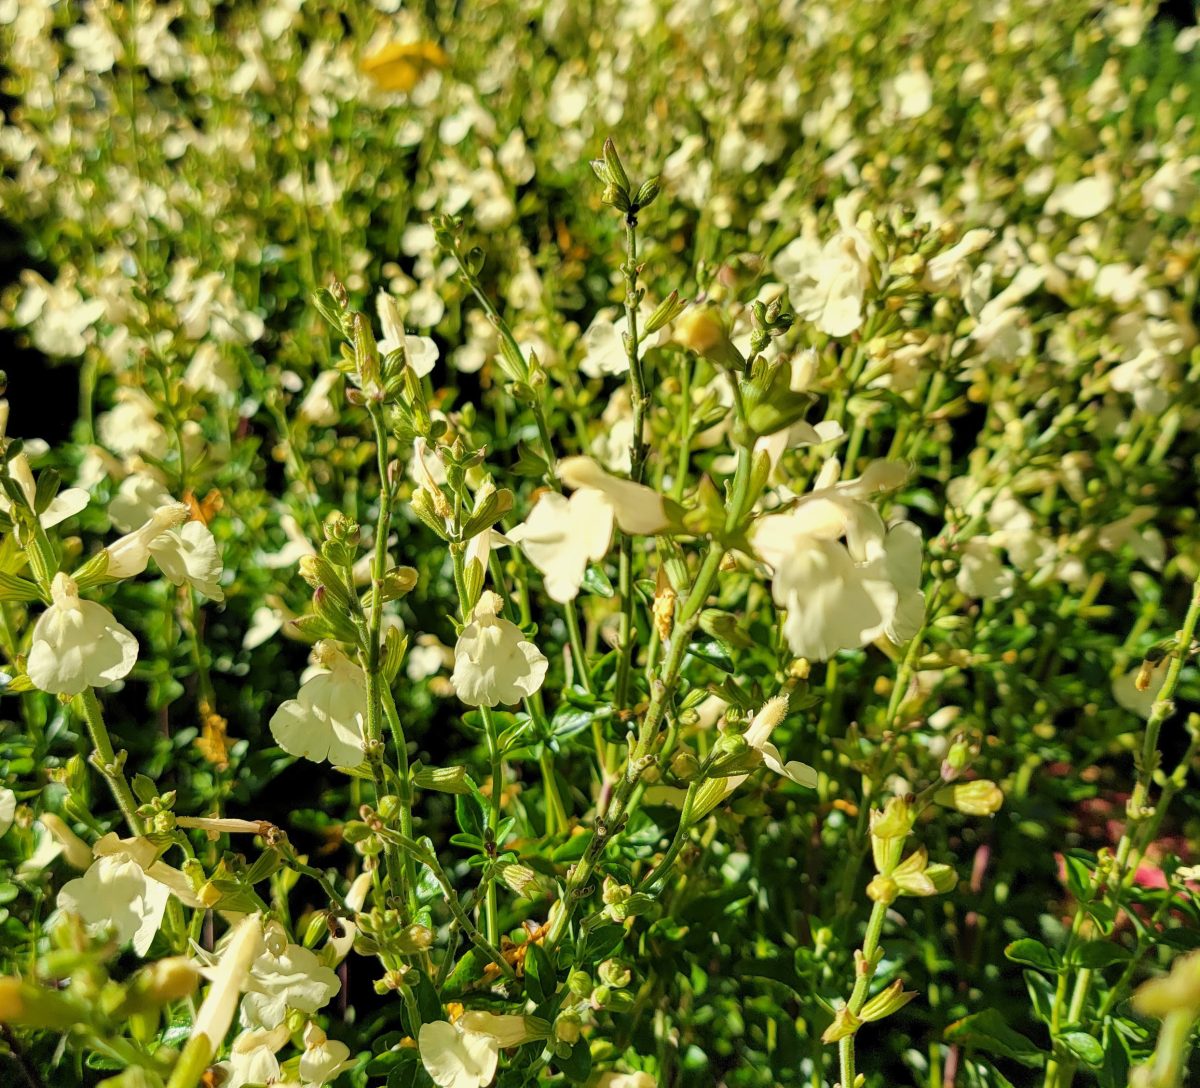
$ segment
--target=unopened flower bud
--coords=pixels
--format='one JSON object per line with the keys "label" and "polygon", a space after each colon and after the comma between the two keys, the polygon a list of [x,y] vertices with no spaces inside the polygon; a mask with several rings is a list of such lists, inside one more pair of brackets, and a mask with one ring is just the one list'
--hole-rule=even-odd
{"label": "unopened flower bud", "polygon": [[472,791],[466,767],[462,765],[442,768],[422,768],[414,777],[413,781],[418,788],[453,794],[465,794]]}
{"label": "unopened flower bud", "polygon": [[577,1014],[568,1012],[561,1014],[554,1022],[554,1036],[557,1041],[573,1046],[579,1039],[581,1035],[582,1022]]}
{"label": "unopened flower bud", "polygon": [[692,781],[700,771],[700,762],[693,753],[686,749],[681,749],[674,754],[671,760],[671,771],[678,778],[686,782]]}
{"label": "unopened flower bud", "polygon": [[618,960],[610,959],[601,963],[598,969],[598,974],[604,983],[614,989],[621,989],[628,985],[632,978],[632,972],[626,964]]}
{"label": "unopened flower bud", "polygon": [[968,815],[979,816],[992,815],[1001,808],[1004,798],[1002,790],[991,780],[979,779],[973,781],[956,783],[935,793],[935,802]]}
{"label": "unopened flower bud", "polygon": [[904,992],[903,982],[897,979],[894,983],[878,994],[864,1005],[858,1017],[864,1022],[872,1022],[880,1020],[897,1012],[918,995],[914,991]]}

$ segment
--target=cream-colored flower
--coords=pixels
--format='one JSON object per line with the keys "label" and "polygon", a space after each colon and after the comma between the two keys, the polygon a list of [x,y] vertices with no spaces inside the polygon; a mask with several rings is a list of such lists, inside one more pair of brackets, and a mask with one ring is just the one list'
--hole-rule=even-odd
{"label": "cream-colored flower", "polygon": [[405,363],[419,377],[424,377],[432,371],[439,357],[439,351],[432,338],[407,334],[395,297],[382,289],[376,296],[376,306],[384,337],[378,343],[379,352],[384,356],[403,349],[405,354]]}
{"label": "cream-colored flower", "polygon": [[6,834],[14,822],[16,807],[16,795],[11,789],[0,787],[0,837]]}
{"label": "cream-colored flower", "polygon": [[492,1036],[502,1048],[516,1047],[540,1035],[531,1029],[530,1020],[522,1015],[507,1015],[495,1014],[481,1010],[468,1010],[458,1019],[458,1024],[462,1029]]}
{"label": "cream-colored flower", "polygon": [[141,527],[126,534],[106,548],[108,559],[106,572],[110,577],[120,579],[130,578],[140,574],[146,569],[151,555],[151,544],[169,530],[181,525],[189,516],[188,506],[181,503],[168,502],[154,511]]}
{"label": "cream-colored flower", "polygon": [[[222,557],[215,538],[208,526],[198,520],[187,521],[188,507],[175,502],[157,479],[145,473],[133,473],[123,481],[109,508],[109,514],[115,526],[127,532],[127,537],[109,546],[109,574],[118,577],[128,577],[145,569],[146,553],[153,558],[168,581],[177,586],[187,584],[212,600],[221,601],[224,595],[218,581],[223,571]],[[114,569],[114,550],[120,563],[131,567],[126,574]],[[153,524],[158,524],[162,531],[153,533]]]}
{"label": "cream-colored flower", "polygon": [[906,120],[920,117],[929,111],[933,103],[933,85],[929,75],[921,68],[915,67],[896,76],[885,89],[884,99],[889,102],[897,117]]}
{"label": "cream-colored flower", "polygon": [[165,885],[149,877],[143,868],[128,854],[114,854],[97,858],[83,876],[67,882],[58,894],[57,904],[60,909],[80,916],[90,931],[100,934],[112,930],[118,943],[122,945],[132,942],[134,950],[140,957],[146,954],[161,923],[171,891]]}
{"label": "cream-colored flower", "polygon": [[[62,490],[40,514],[38,519],[43,528],[51,528],[84,509],[88,504],[90,496],[86,490],[77,487]],[[9,474],[19,486],[30,508],[34,506],[36,494],[36,484],[27,457],[22,453],[10,459],[8,466]],[[11,514],[13,501],[0,489],[0,511]]]}
{"label": "cream-colored flower", "polygon": [[54,578],[51,589],[53,603],[39,618],[34,628],[27,663],[27,672],[34,685],[41,690],[53,694],[78,695],[89,687],[102,687],[126,677],[137,660],[138,646],[136,638],[102,605],[79,598],[77,585],[67,574],[60,572]]}
{"label": "cream-colored flower", "polygon": [[296,699],[287,701],[278,708],[270,722],[271,733],[280,747],[289,754],[316,762],[328,761],[335,766],[354,767],[363,762],[363,732],[367,711],[365,677],[360,666],[352,662],[331,643],[320,642],[314,647],[312,659],[316,668],[302,684]]}
{"label": "cream-colored flower", "polygon": [[755,716],[744,736],[748,744],[761,754],[764,765],[775,773],[803,786],[815,788],[817,781],[816,771],[809,765],[796,761],[784,762],[778,748],[769,740],[773,731],[786,717],[789,700],[787,694],[780,694],[767,701]]}
{"label": "cream-colored flower", "polygon": [[846,336],[860,327],[863,320],[863,301],[869,281],[870,244],[855,218],[859,197],[853,195],[835,200],[835,211],[840,230],[822,244],[816,234],[815,227],[811,227],[777,254],[774,261],[774,270],[787,286],[796,314],[830,336]]}
{"label": "cream-colored flower", "polygon": [[333,370],[326,370],[317,375],[309,391],[301,402],[298,411],[299,418],[309,423],[319,426],[333,426],[341,416],[331,395],[341,376],[340,372]]}
{"label": "cream-colored flower", "polygon": [[[778,775],[807,788],[815,788],[818,780],[817,773],[813,767],[798,761],[785,761],[778,749],[770,740],[773,731],[786,717],[789,700],[787,694],[780,694],[767,701],[754,717],[744,736],[746,742],[766,767]],[[735,791],[748,778],[748,773],[709,779],[700,787],[692,812],[692,819],[697,820]]]}
{"label": "cream-colored flower", "polygon": [[288,1042],[288,1032],[285,1024],[269,1031],[257,1030],[244,1031],[236,1037],[230,1049],[230,1058],[218,1066],[225,1075],[220,1088],[243,1088],[248,1085],[269,1085],[281,1080],[281,1065],[275,1053]]}
{"label": "cream-colored flower", "polygon": [[631,1073],[620,1073],[610,1072],[603,1074],[597,1084],[597,1088],[657,1088],[658,1083],[652,1075],[643,1071],[639,1071]]}
{"label": "cream-colored flower", "polygon": [[206,392],[219,396],[235,392],[241,384],[240,372],[232,359],[222,353],[215,344],[206,342],[198,346],[182,377],[183,384],[195,392]]}
{"label": "cream-colored flower", "polygon": [[960,559],[960,565],[955,581],[956,586],[965,596],[987,600],[1004,598],[1011,594],[1014,581],[1014,572],[1003,564],[999,551],[985,535],[971,539],[964,545]]}
{"label": "cream-colored flower", "polygon": [[669,525],[663,496],[646,486],[610,475],[593,458],[577,456],[566,458],[558,463],[558,476],[571,489],[589,489],[601,493],[612,507],[616,522],[623,532],[633,535],[652,535],[664,531]]}
{"label": "cream-colored flower", "polygon": [[1053,191],[1046,202],[1045,209],[1048,214],[1062,213],[1077,219],[1090,219],[1107,210],[1115,198],[1115,187],[1112,179],[1107,173],[1099,173],[1094,176],[1086,177],[1069,184],[1061,185]]}
{"label": "cream-colored flower", "polygon": [[805,496],[792,511],[762,518],[752,536],[757,554],[773,568],[772,593],[776,604],[787,611],[783,630],[793,654],[813,660],[824,660],[841,650],[865,646],[883,634],[899,644],[914,636],[924,616],[924,599],[920,589],[921,540],[918,528],[905,521],[887,529],[874,507],[839,490],[844,484]]}
{"label": "cream-colored flower", "polygon": [[528,518],[508,532],[508,540],[519,544],[534,566],[543,574],[546,591],[552,599],[561,603],[573,600],[578,594],[588,564],[602,559],[609,549],[613,532],[614,510],[608,498],[598,490],[584,488],[574,492],[569,499],[558,492],[545,492],[539,498]]}
{"label": "cream-colored flower", "polygon": [[326,1033],[313,1021],[305,1027],[304,1038],[305,1049],[299,1063],[299,1072],[303,1083],[311,1088],[317,1088],[331,1081],[341,1072],[353,1065],[350,1049],[343,1042],[328,1039]]}
{"label": "cream-colored flower", "polygon": [[231,1025],[237,1008],[239,995],[249,980],[251,967],[263,950],[263,927],[259,915],[242,918],[224,941],[215,966],[204,972],[212,979],[212,984],[194,1020],[190,1040],[206,1042],[210,1056],[218,1050]]}
{"label": "cream-colored flower", "polygon": [[1123,708],[1143,718],[1148,719],[1166,681],[1171,658],[1166,656],[1144,674],[1141,666],[1125,673],[1113,680],[1112,690],[1115,701]]}
{"label": "cream-colored flower", "polygon": [[242,1007],[244,1022],[255,1027],[273,1028],[283,1023],[289,1009],[312,1014],[324,1007],[340,989],[340,981],[335,972],[312,951],[289,941],[280,924],[273,922],[266,926],[263,949],[251,965]]}
{"label": "cream-colored flower", "polygon": [[535,645],[527,640],[519,627],[501,616],[502,600],[495,592],[487,591],[481,595],[470,622],[463,628],[455,647],[455,662],[451,682],[458,697],[467,705],[493,707],[499,704],[512,705],[540,690],[548,668],[547,659]]}
{"label": "cream-colored flower", "polygon": [[[580,366],[581,373],[590,378],[621,375],[628,372],[629,360],[623,337],[625,330],[625,319],[623,313],[615,308],[605,308],[598,312],[579,341],[584,353]],[[640,317],[643,323],[649,312],[643,311]],[[647,345],[643,341],[639,354],[645,351]]]}
{"label": "cream-colored flower", "polygon": [[114,408],[96,417],[96,431],[100,442],[109,449],[123,457],[145,455],[161,460],[170,451],[170,442],[165,428],[158,422],[155,405],[146,394],[136,389],[125,387],[116,390]]}
{"label": "cream-colored flower", "polygon": [[151,552],[167,580],[177,586],[187,584],[203,595],[214,601],[223,601],[224,594],[218,580],[223,571],[223,561],[216,540],[211,531],[203,522],[191,520],[176,530],[165,534],[151,546]]}
{"label": "cream-colored flower", "polygon": [[418,1047],[424,1067],[439,1088],[482,1088],[490,1084],[495,1075],[498,1063],[499,1042],[490,1034],[468,1030],[445,1021],[436,1021],[422,1025],[418,1037]]}

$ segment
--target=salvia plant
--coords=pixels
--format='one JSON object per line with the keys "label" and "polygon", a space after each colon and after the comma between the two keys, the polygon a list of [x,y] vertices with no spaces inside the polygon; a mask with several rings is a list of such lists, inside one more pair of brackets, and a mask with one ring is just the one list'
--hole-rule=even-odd
{"label": "salvia plant", "polygon": [[1099,0],[886,3],[496,0],[467,3],[0,0],[0,202],[16,243],[0,316],[9,351],[0,432],[0,1081],[9,1086],[403,1088],[871,1086],[1173,1088],[1188,1081],[1200,1015],[1200,717],[1194,661],[1200,620],[1197,49],[1195,11]]}

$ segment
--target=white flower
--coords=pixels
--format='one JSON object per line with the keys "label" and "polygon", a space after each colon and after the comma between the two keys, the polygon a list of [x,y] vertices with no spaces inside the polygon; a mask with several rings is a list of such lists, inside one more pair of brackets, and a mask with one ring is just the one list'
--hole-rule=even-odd
{"label": "white flower", "polygon": [[[784,761],[778,749],[770,740],[772,732],[786,717],[789,700],[787,694],[781,694],[767,701],[755,716],[743,737],[751,749],[757,753],[763,764],[775,773],[807,788],[815,788],[819,779],[814,768],[798,761]],[[736,790],[749,777],[747,773],[707,779],[696,796],[691,816],[693,820],[699,819]]]}
{"label": "white flower", "polygon": [[932,292],[943,292],[961,279],[967,267],[967,259],[987,246],[993,236],[993,231],[981,228],[967,231],[958,243],[942,251],[928,261],[923,278],[923,287]]}
{"label": "white flower", "polygon": [[195,392],[206,392],[219,396],[234,392],[240,386],[240,374],[233,360],[221,354],[220,349],[213,343],[204,343],[197,348],[182,377],[183,384]]}
{"label": "white flower", "polygon": [[97,436],[102,444],[122,457],[145,455],[161,461],[169,451],[169,440],[165,428],[157,421],[155,405],[147,395],[139,390],[124,387],[117,390],[114,397],[115,403],[113,408],[97,417],[96,424]]}
{"label": "white flower", "polygon": [[363,762],[363,732],[367,711],[364,671],[329,643],[320,642],[314,647],[313,662],[319,669],[302,684],[296,699],[287,701],[278,708],[270,722],[271,733],[282,749],[292,755],[318,762],[326,760],[338,767],[354,767]]}
{"label": "white flower", "polygon": [[569,499],[558,492],[546,492],[541,495],[528,518],[507,533],[509,540],[519,543],[530,560],[543,575],[547,593],[554,600],[564,604],[578,595],[588,563],[601,560],[610,547],[614,521],[613,506],[602,492],[588,488],[576,490]]}
{"label": "white flower", "polygon": [[781,694],[767,701],[755,716],[743,737],[749,745],[760,753],[764,764],[775,773],[800,785],[814,789],[817,784],[817,773],[811,766],[797,761],[784,762],[777,748],[770,740],[771,733],[786,717],[789,700],[787,694]]}
{"label": "white flower", "polygon": [[203,595],[214,601],[223,601],[224,594],[218,580],[223,570],[223,563],[214,535],[203,522],[192,520],[177,530],[166,534],[151,546],[151,551],[164,575],[173,585],[180,586],[186,583]]}
{"label": "white flower", "polygon": [[469,1010],[464,1012],[458,1021],[458,1025],[464,1030],[492,1036],[502,1048],[516,1047],[538,1036],[530,1030],[530,1022],[524,1015],[496,1014],[481,1010]]}
{"label": "white flower", "polygon": [[993,546],[987,537],[976,537],[966,543],[961,554],[959,570],[955,581],[957,587],[965,596],[982,599],[999,599],[1011,595],[1014,579],[1014,572],[1004,566],[997,548]]}
{"label": "white flower", "polygon": [[614,308],[605,308],[598,313],[580,339],[584,354],[579,369],[589,378],[620,375],[629,371],[629,361],[623,338],[625,318]]}
{"label": "white flower", "polygon": [[1127,516],[1104,526],[1098,532],[1097,541],[1102,548],[1111,553],[1117,554],[1125,547],[1129,547],[1135,556],[1152,570],[1161,570],[1166,557],[1166,546],[1161,532],[1152,525],[1142,529],[1143,525],[1155,517],[1157,511],[1152,507],[1138,507]]}
{"label": "white flower", "polygon": [[251,966],[243,1006],[243,1016],[246,1023],[272,1029],[283,1022],[290,1008],[310,1015],[325,1006],[340,989],[340,982],[335,972],[323,963],[316,954],[300,945],[288,942],[281,926],[273,922],[266,927],[265,946]]}
{"label": "white flower", "polygon": [[535,645],[527,640],[519,627],[498,615],[503,603],[495,592],[486,591],[481,596],[469,624],[465,626],[455,646],[455,664],[451,682],[458,697],[467,705],[493,707],[500,703],[511,705],[536,692],[544,681],[548,667],[547,659]]}
{"label": "white flower", "polygon": [[259,552],[256,558],[258,564],[269,569],[289,568],[295,566],[303,556],[316,554],[316,550],[306,536],[296,520],[291,514],[283,513],[278,521],[288,542],[277,552]]}
{"label": "white flower", "polygon": [[329,1040],[325,1032],[313,1021],[306,1026],[304,1034],[305,1049],[299,1063],[299,1073],[305,1086],[321,1086],[332,1080],[341,1072],[353,1064],[348,1047],[340,1041]]}
{"label": "white flower", "polygon": [[241,990],[248,983],[250,968],[263,949],[263,927],[258,915],[242,918],[225,940],[216,966],[206,972],[212,980],[212,984],[194,1020],[191,1035],[192,1039],[205,1038],[215,1055],[231,1025]]}
{"label": "white flower", "polygon": [[1171,658],[1167,656],[1160,661],[1151,669],[1144,688],[1139,689],[1138,682],[1141,667],[1122,674],[1112,682],[1112,690],[1114,698],[1121,707],[1144,718],[1148,719],[1166,681]]}
{"label": "white flower", "polygon": [[220,1088],[243,1088],[248,1085],[267,1085],[276,1083],[281,1078],[281,1067],[275,1053],[288,1041],[286,1027],[281,1025],[282,1030],[276,1029],[269,1031],[254,1030],[242,1032],[234,1041],[231,1047],[229,1060],[218,1065],[225,1075]]}
{"label": "white flower", "polygon": [[1115,189],[1112,179],[1106,174],[1100,174],[1081,179],[1073,183],[1060,186],[1053,191],[1046,202],[1045,209],[1048,214],[1062,213],[1077,219],[1087,219],[1095,217],[1108,209],[1115,197]]}
{"label": "white flower", "polygon": [[111,927],[120,946],[132,942],[135,951],[140,957],[146,954],[161,923],[170,893],[166,885],[150,878],[140,865],[128,854],[114,854],[97,858],[83,876],[67,882],[57,895],[58,909],[79,915],[90,931],[101,934]]}
{"label": "white flower", "polygon": [[339,420],[339,413],[331,395],[341,375],[337,370],[325,370],[318,375],[300,405],[298,411],[299,417],[307,422],[320,426],[331,426]]}
{"label": "white flower", "polygon": [[844,484],[805,496],[792,511],[763,518],[754,531],[754,545],[759,556],[773,568],[772,593],[776,604],[787,611],[783,630],[794,655],[823,661],[839,651],[865,646],[883,634],[898,644],[915,635],[924,616],[924,599],[920,590],[921,544],[919,529],[904,521],[887,530],[877,511],[867,503],[847,497]]}
{"label": "white flower", "polygon": [[856,255],[852,244],[837,235],[822,246],[814,237],[802,236],[785,247],[776,257],[774,269],[788,284],[790,298],[798,316],[813,323],[821,331],[831,336],[845,336],[856,330],[862,323],[862,306],[866,283],[865,272]]}
{"label": "white flower", "polygon": [[[166,578],[176,586],[188,584],[212,600],[221,601],[224,595],[218,581],[224,569],[220,551],[211,530],[201,521],[185,521],[189,511],[185,504],[175,503],[157,480],[147,474],[133,474],[124,480],[108,511],[116,527],[133,532],[109,547],[109,574],[115,577],[129,577],[145,569],[145,552],[154,559]],[[160,533],[153,533],[153,524],[160,525]],[[131,568],[125,573],[120,564],[128,564]],[[114,557],[119,565],[114,568]]]}
{"label": "white flower", "polygon": [[[39,515],[38,519],[43,528],[51,528],[84,509],[88,504],[90,496],[83,488],[69,488],[59,493]],[[9,474],[19,486],[30,508],[34,507],[36,495],[36,483],[25,454],[21,453],[11,459],[8,466]],[[12,501],[6,493],[0,490],[0,510],[11,515]]]}
{"label": "white flower", "polygon": [[141,527],[123,536],[105,549],[108,555],[107,576],[118,579],[130,578],[142,573],[148,564],[151,553],[151,544],[169,530],[183,524],[190,512],[185,504],[169,502],[154,511]]}
{"label": "white flower", "polygon": [[404,349],[406,365],[411,368],[418,377],[424,377],[431,372],[439,356],[438,348],[431,338],[406,334],[404,326],[396,300],[389,292],[380,290],[376,298],[376,308],[385,337],[378,342],[378,348],[381,354],[386,355]]}
{"label": "white flower", "polygon": [[423,1024],[419,1031],[418,1046],[424,1067],[439,1088],[483,1088],[491,1082],[495,1075],[498,1063],[499,1043],[492,1035],[460,1028],[445,1020]]}
{"label": "white flower", "polygon": [[858,198],[851,196],[835,200],[835,209],[840,229],[822,245],[811,228],[777,254],[773,264],[776,274],[787,284],[789,296],[798,316],[813,323],[821,331],[831,336],[846,336],[860,327],[863,320],[862,304],[869,280],[868,263],[871,257],[870,245],[854,217]]}
{"label": "white flower", "polygon": [[16,807],[16,795],[11,789],[0,787],[0,837],[6,834],[14,822]]}
{"label": "white flower", "polygon": [[611,1072],[603,1074],[596,1088],[658,1088],[658,1083],[652,1075],[643,1071],[638,1071],[631,1073],[617,1073]]}
{"label": "white flower", "polygon": [[666,529],[669,525],[663,496],[646,486],[610,475],[594,460],[587,457],[567,457],[558,463],[558,476],[571,489],[588,489],[602,493],[612,508],[616,522],[623,532],[633,535],[653,535]]}
{"label": "white flower", "polygon": [[79,598],[77,585],[67,574],[60,572],[55,576],[51,589],[53,603],[39,618],[34,628],[27,666],[28,677],[38,689],[53,694],[78,695],[89,687],[102,687],[121,679],[129,673],[137,659],[138,645],[136,638],[102,605]]}
{"label": "white flower", "polygon": [[887,97],[893,100],[897,116],[902,119],[914,119],[928,112],[933,103],[933,87],[931,79],[923,69],[915,68],[895,76],[889,87]]}

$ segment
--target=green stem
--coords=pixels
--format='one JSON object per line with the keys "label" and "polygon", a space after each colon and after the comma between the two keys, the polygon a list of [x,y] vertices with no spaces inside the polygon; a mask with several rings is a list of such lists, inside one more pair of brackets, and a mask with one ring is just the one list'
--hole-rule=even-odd
{"label": "green stem", "polygon": [[[1149,807],[1150,792],[1160,759],[1158,741],[1162,726],[1176,709],[1174,698],[1185,663],[1190,655],[1197,626],[1200,621],[1200,578],[1193,585],[1191,602],[1171,652],[1163,685],[1152,707],[1136,762],[1136,779],[1127,807],[1127,821],[1117,848],[1112,868],[1103,874],[1098,870],[1093,876],[1084,900],[1077,906],[1064,956],[1064,964],[1069,964],[1078,941],[1087,906],[1103,888],[1106,900],[1111,893],[1113,908],[1120,909],[1123,894],[1136,871],[1138,852],[1133,848],[1143,825],[1152,820],[1156,827],[1163,814]],[[1069,985],[1069,967],[1064,966],[1052,1009],[1052,1027],[1062,1025],[1062,1004],[1067,989],[1071,988],[1071,997],[1066,1012],[1066,1024],[1076,1023],[1082,1018],[1093,979],[1092,970],[1082,968],[1075,978],[1073,989]],[[1077,1063],[1064,1053],[1059,1053],[1046,1065],[1045,1088],[1070,1088]],[[1161,811],[1175,793],[1164,790],[1157,809]]]}
{"label": "green stem", "polygon": [[[641,360],[637,313],[639,303],[637,253],[637,214],[632,211],[626,217],[626,260],[622,267],[626,286],[624,305],[627,329],[625,340],[630,379],[633,417],[630,478],[635,482],[641,482],[648,450],[644,438],[645,415],[649,402]],[[632,580],[633,554],[633,538],[628,534],[622,534],[620,540],[619,563],[619,590],[621,601],[619,628],[619,652],[616,675],[615,704],[618,711],[627,708],[634,646],[633,629],[634,598]]]}
{"label": "green stem", "polygon": [[92,762],[105,777],[130,829],[136,837],[145,834],[143,824],[136,812],[138,804],[123,770],[123,756],[119,759],[115,752],[104,720],[102,708],[93,688],[89,687],[78,697],[80,713],[87,725],[94,749]]}
{"label": "green stem", "polygon": [[[849,1011],[856,1016],[860,1013],[866,1001],[870,984],[874,976],[876,956],[888,907],[884,901],[876,901],[873,906],[861,950],[861,959],[856,957],[860,965],[848,1005]],[[842,1088],[854,1088],[856,1073],[855,1032],[839,1041],[840,1076]]]}
{"label": "green stem", "polygon": [[515,979],[515,971],[494,945],[479,932],[465,912],[447,875],[440,865],[435,855],[410,838],[385,829],[377,831],[386,840],[394,843],[407,855],[429,868],[441,888],[452,915],[462,931],[475,946],[489,959],[498,966],[505,977]]}

